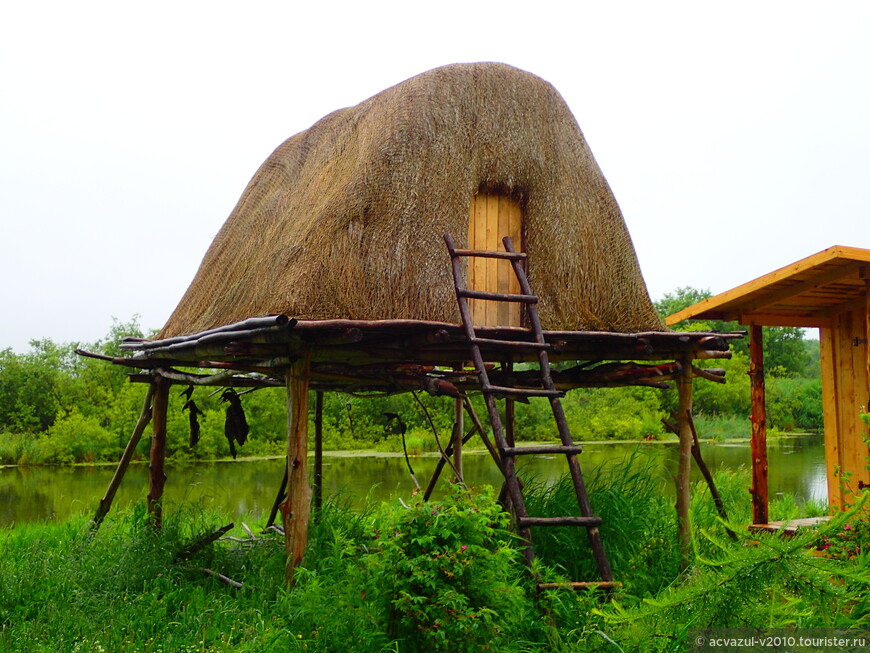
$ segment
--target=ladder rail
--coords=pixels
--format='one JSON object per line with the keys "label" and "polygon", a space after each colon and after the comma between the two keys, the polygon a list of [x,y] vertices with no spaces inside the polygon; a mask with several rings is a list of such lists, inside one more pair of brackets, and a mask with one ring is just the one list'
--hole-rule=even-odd
{"label": "ladder rail", "polygon": [[[535,556],[532,544],[530,526],[569,525],[585,527],[603,586],[611,585],[612,573],[598,528],[602,520],[594,515],[577,458],[581,448],[574,444],[560,398],[564,393],[557,391],[553,382],[547,350],[551,348],[544,336],[537,309],[538,299],[531,289],[523,264],[527,258],[526,253],[516,252],[510,237],[503,238],[505,253],[457,248],[449,233],[444,237],[451,259],[455,295],[466,336],[481,386],[499,454],[507,491],[515,512],[518,534],[525,543],[523,550],[527,564],[531,566]],[[496,401],[496,394],[504,395],[507,401],[511,403],[511,396],[545,396],[549,400],[562,446],[554,448],[566,456],[570,475],[581,517],[536,518],[528,515],[515,467],[516,456],[521,452],[513,442],[508,442]],[[538,357],[542,390],[525,390],[491,385],[479,344],[496,345],[496,341],[479,338],[476,334],[467,298],[501,301],[519,302],[525,309],[535,339],[532,348]],[[462,257],[481,257],[507,260],[511,264],[522,293],[510,294],[470,290],[464,287],[461,261]],[[504,341],[504,349],[516,348],[511,341]]]}

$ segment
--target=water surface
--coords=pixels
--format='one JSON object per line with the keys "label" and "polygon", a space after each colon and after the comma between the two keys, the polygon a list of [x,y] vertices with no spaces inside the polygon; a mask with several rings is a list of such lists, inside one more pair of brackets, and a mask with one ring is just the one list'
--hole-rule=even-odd
{"label": "water surface", "polygon": [[[0,467],[0,527],[25,522],[63,520],[78,512],[92,513],[111,480],[115,466],[79,466],[71,467]],[[179,465],[168,464],[164,498],[168,508],[181,502],[193,502],[225,512],[231,520],[246,515],[268,515],[283,474],[283,459],[262,459]],[[402,455],[362,455],[345,452],[324,455],[324,493],[339,494],[358,507],[369,498],[376,501],[409,495],[415,489]],[[819,435],[798,435],[768,441],[770,495],[793,494],[799,501],[827,499],[823,438]],[[628,443],[586,442],[580,460],[584,473],[605,472],[613,464],[633,454],[649,464],[650,472],[662,479],[662,492],[672,492],[678,457],[677,443],[634,442]],[[748,468],[751,461],[749,441],[724,443],[702,442],[702,454],[710,470]],[[564,456],[523,456],[517,460],[522,476],[546,483],[553,482],[566,472]],[[146,497],[148,486],[147,464],[132,464],[115,498],[115,507],[125,507]],[[485,451],[464,455],[465,476],[469,485],[500,484],[500,474]],[[411,457],[411,464],[421,485],[426,486],[438,459],[431,455]]]}

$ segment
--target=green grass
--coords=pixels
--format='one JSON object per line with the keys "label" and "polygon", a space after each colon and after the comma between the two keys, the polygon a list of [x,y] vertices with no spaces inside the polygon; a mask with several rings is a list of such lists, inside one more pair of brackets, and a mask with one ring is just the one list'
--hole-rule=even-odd
{"label": "green grass", "polygon": [[[440,502],[382,505],[360,512],[329,502],[311,532],[309,547],[292,591],[283,586],[283,539],[264,534],[251,546],[221,540],[186,560],[179,555],[191,541],[225,523],[220,516],[190,507],[168,513],[163,531],[155,535],[141,506],[109,519],[93,537],[84,516],[61,524],[31,524],[0,532],[0,651],[459,651],[617,651],[652,650],[683,650],[687,627],[736,626],[869,627],[870,542],[859,542],[863,552],[845,561],[810,556],[813,543],[834,540],[852,514],[820,531],[786,541],[773,535],[729,540],[704,487],[696,487],[692,508],[697,563],[681,574],[676,556],[674,511],[670,500],[661,496],[650,468],[632,459],[588,479],[594,510],[606,519],[602,531],[615,574],[624,586],[609,598],[598,592],[551,591],[537,599],[491,493],[455,493]],[[540,573],[546,578],[594,578],[583,530],[535,531]],[[527,496],[535,515],[573,512],[569,483],[550,488],[529,486]],[[716,477],[733,523],[746,523],[749,511],[745,477],[728,473]],[[201,572],[210,568],[244,584],[238,591]],[[797,505],[786,500],[772,505],[772,514],[794,516]],[[238,526],[231,534],[245,537]]]}

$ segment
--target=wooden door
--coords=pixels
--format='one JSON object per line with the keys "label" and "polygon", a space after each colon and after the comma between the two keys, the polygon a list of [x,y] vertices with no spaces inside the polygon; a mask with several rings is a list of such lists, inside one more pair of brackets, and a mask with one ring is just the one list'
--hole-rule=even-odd
{"label": "wooden door", "polygon": [[[468,242],[470,249],[497,251],[504,251],[502,240],[503,236],[511,236],[516,251],[525,251],[522,236],[522,211],[519,202],[506,195],[480,192],[471,201]],[[468,287],[474,290],[505,293],[520,293],[519,284],[509,261],[481,258],[469,258],[467,271]],[[485,300],[470,300],[469,304],[475,326],[522,326],[522,307],[519,303],[497,302]]]}

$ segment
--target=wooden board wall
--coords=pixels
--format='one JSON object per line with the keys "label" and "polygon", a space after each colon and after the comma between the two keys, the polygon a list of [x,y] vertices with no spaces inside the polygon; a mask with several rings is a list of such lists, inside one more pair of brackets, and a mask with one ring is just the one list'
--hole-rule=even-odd
{"label": "wooden board wall", "polygon": [[820,329],[826,457],[829,505],[839,507],[852,502],[851,495],[870,482],[870,472],[867,468],[870,451],[866,441],[867,429],[860,417],[861,412],[867,411],[870,398],[870,380],[868,376],[868,320],[865,306],[833,316],[830,327]]}
{"label": "wooden board wall", "polygon": [[[479,193],[471,201],[468,244],[470,249],[498,251],[505,251],[501,240],[505,236],[510,236],[517,251],[523,251],[522,228],[522,211],[519,203],[507,195]],[[507,293],[520,293],[520,288],[509,262],[495,259],[470,258],[467,271],[468,287],[474,290]],[[481,300],[469,300],[474,323],[478,326],[521,326],[521,307],[518,303],[496,302]]]}

